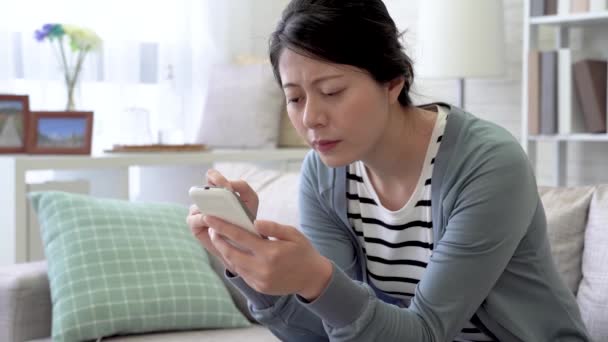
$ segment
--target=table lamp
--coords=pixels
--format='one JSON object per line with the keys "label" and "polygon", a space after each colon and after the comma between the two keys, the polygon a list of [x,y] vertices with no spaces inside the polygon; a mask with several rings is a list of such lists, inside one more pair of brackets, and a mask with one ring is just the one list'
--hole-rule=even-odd
{"label": "table lamp", "polygon": [[437,79],[458,79],[458,106],[463,109],[465,105],[465,78],[484,78],[500,76],[505,70],[504,26],[503,5],[502,0],[422,0],[419,6],[417,45],[418,50],[416,65],[417,74],[422,78]]}

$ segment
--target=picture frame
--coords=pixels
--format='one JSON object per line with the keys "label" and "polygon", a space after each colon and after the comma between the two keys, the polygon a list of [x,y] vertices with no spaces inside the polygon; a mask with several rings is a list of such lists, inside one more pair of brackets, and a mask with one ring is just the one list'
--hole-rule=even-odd
{"label": "picture frame", "polygon": [[30,115],[29,127],[27,137],[26,152],[33,154],[91,154],[93,122],[93,112],[77,111],[32,111]]}
{"label": "picture frame", "polygon": [[30,113],[29,104],[29,95],[24,95],[0,94],[0,154],[24,153],[26,150]]}

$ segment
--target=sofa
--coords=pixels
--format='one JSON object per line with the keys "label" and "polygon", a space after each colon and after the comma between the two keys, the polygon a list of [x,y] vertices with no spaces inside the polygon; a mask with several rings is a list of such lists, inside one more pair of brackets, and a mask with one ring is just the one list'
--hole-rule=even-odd
{"label": "sofa", "polygon": [[[538,187],[546,212],[549,235],[553,256],[564,281],[576,296],[586,326],[595,341],[608,341],[608,247],[608,185],[565,188]],[[41,261],[0,267],[0,341],[12,342],[33,341],[50,341],[51,329],[51,303],[46,261]],[[296,172],[285,172],[261,170],[253,171],[248,167],[226,167],[223,173],[232,178],[239,177],[248,180],[260,195],[259,217],[298,225],[297,200],[298,176]],[[148,334],[103,338],[110,341],[277,341],[270,331],[258,324],[245,328],[152,333]],[[246,300],[221,277],[237,307],[250,321],[255,322],[247,310]],[[218,275],[222,275],[223,268],[217,260],[211,259],[213,268]]]}

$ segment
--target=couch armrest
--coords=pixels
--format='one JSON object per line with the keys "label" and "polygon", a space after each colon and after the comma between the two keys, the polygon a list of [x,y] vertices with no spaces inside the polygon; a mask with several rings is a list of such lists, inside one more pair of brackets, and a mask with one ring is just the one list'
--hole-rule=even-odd
{"label": "couch armrest", "polygon": [[15,342],[20,342],[38,338],[45,338],[51,335],[52,308],[46,261],[41,261],[0,267],[0,341]]}

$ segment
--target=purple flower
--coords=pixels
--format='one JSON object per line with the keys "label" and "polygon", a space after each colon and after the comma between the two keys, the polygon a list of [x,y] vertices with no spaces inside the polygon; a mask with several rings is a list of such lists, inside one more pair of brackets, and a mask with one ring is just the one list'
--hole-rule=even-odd
{"label": "purple flower", "polygon": [[35,33],[35,39],[39,42],[41,42],[46,38],[47,34],[41,30],[36,30]]}
{"label": "purple flower", "polygon": [[56,24],[49,23],[45,24],[44,24],[40,30],[36,30],[34,35],[36,40],[40,42],[47,38],[51,39],[60,37],[64,34],[64,30],[60,24]]}
{"label": "purple flower", "polygon": [[44,26],[43,24],[42,31],[48,34],[53,28],[55,24],[45,24]]}

